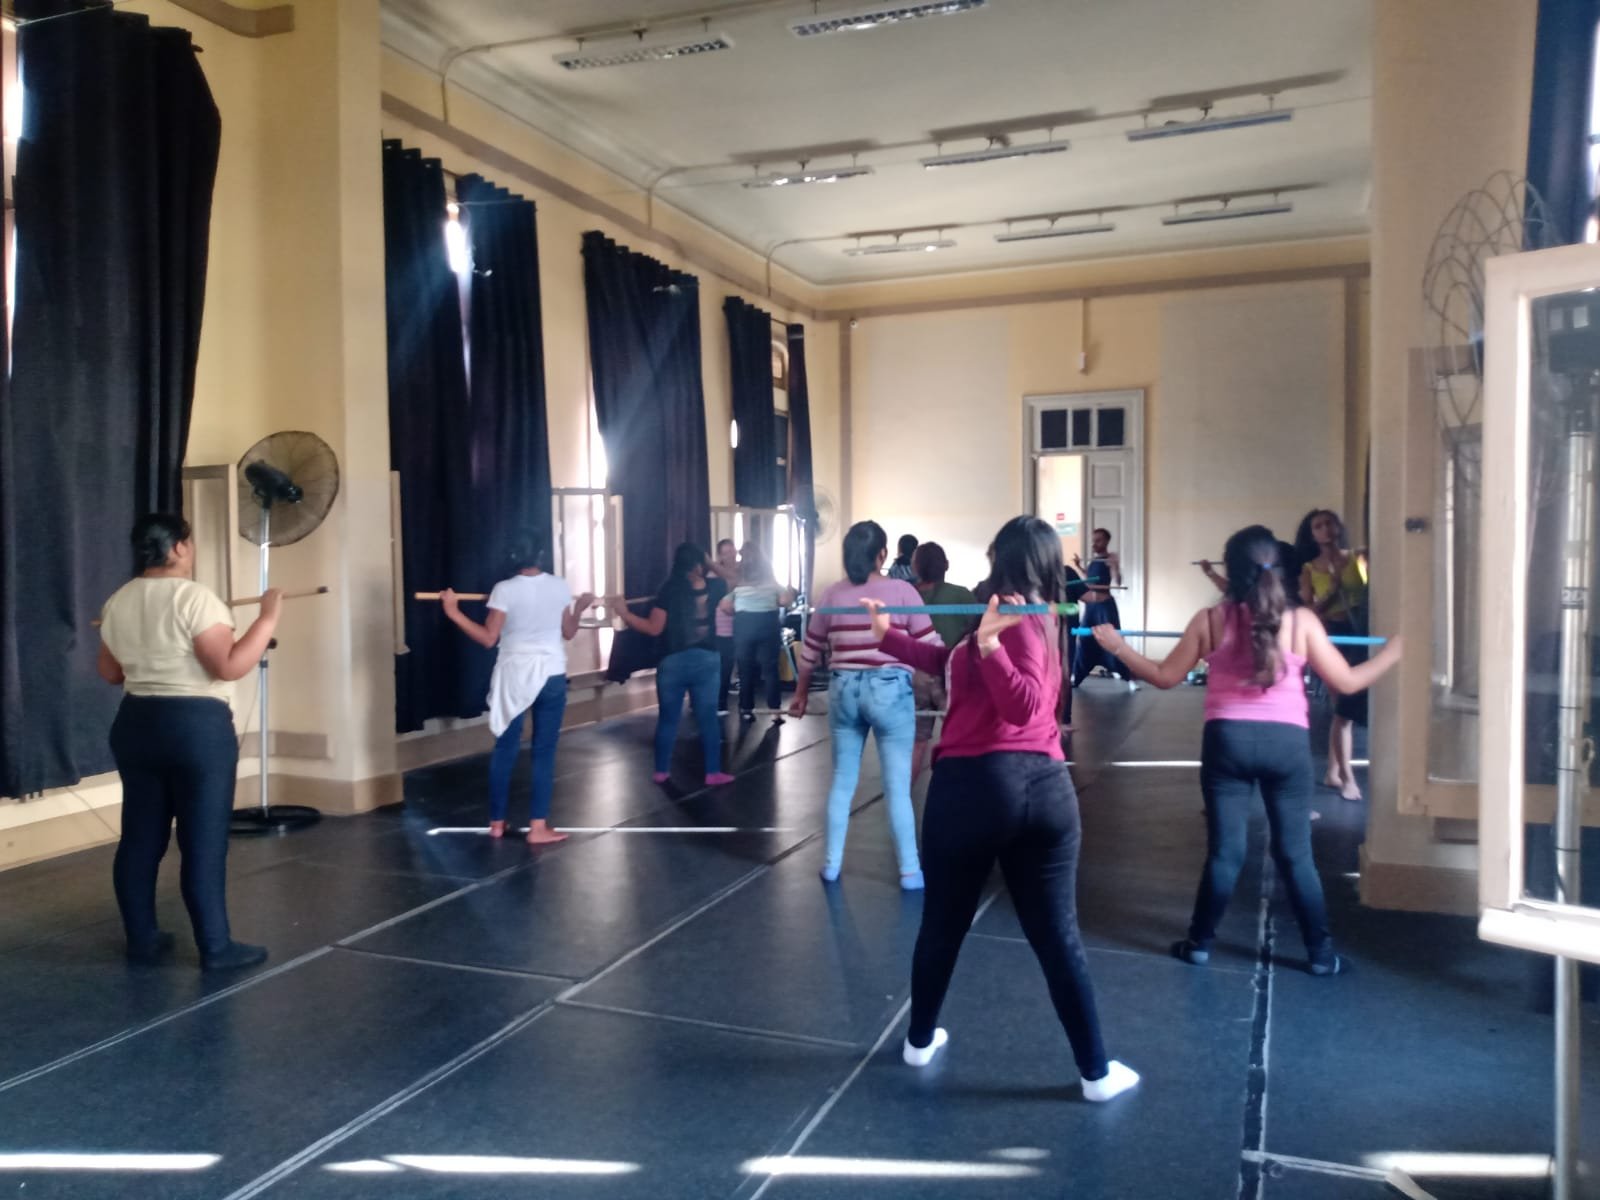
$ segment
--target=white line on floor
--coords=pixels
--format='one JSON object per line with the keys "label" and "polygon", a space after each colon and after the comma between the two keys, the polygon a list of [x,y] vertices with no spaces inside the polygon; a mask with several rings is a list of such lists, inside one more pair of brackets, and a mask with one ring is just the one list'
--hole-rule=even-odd
{"label": "white line on floor", "polygon": [[1243,1150],[1241,1156],[1244,1161],[1264,1165],[1276,1165],[1289,1169],[1324,1175],[1384,1182],[1388,1176],[1385,1171],[1348,1164],[1270,1153],[1258,1150]]}
{"label": "white line on floor", "polygon": [[[797,1154],[877,1054],[909,1010],[911,1002],[909,995],[883,1029],[879,1036],[845,1079],[828,1097],[802,1129],[788,1150],[781,1155],[768,1157],[792,1158]],[[759,1200],[781,1174],[775,1172],[764,1177],[761,1183],[750,1195],[749,1200]],[[997,891],[990,894],[979,907],[973,918],[974,926],[999,896]]]}
{"label": "white line on floor", "polygon": [[[557,832],[569,834],[593,834],[606,833],[629,834],[648,833],[687,834],[783,833],[792,831],[792,827],[737,827],[731,826],[663,827],[609,826],[605,827],[557,827]],[[443,834],[487,836],[489,830],[485,827],[439,827],[429,830],[427,835],[431,837]],[[526,834],[527,828],[508,829],[507,834]]]}

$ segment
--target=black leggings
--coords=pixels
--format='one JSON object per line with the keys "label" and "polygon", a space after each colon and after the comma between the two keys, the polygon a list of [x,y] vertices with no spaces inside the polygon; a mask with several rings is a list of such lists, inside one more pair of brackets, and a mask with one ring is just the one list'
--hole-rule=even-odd
{"label": "black leggings", "polygon": [[195,697],[124,697],[112,726],[109,742],[123,786],[122,831],[112,870],[115,890],[130,948],[147,949],[157,936],[156,899],[157,874],[175,823],[181,855],[181,892],[193,926],[196,944],[203,954],[223,951],[231,942],[225,895],[225,872],[238,754],[230,708],[223,700]]}
{"label": "black leggings", "polygon": [[766,707],[776,710],[781,706],[782,693],[778,667],[782,642],[782,630],[778,612],[736,613],[734,619],[734,636],[740,681],[740,708],[742,713],[750,714],[756,705],[758,685],[764,684]]}
{"label": "black leggings", "polygon": [[934,768],[924,811],[922,860],[926,884],[922,921],[913,959],[910,1043],[920,1047],[930,1043],[963,939],[971,925],[987,878],[997,858],[1023,929],[1045,975],[1056,1011],[1070,1042],[1080,1074],[1087,1079],[1101,1079],[1107,1070],[1088,963],[1077,925],[1075,888],[1081,829],[1076,797],[1066,764],[1039,753],[1000,752],[974,757],[939,759]]}
{"label": "black leggings", "polygon": [[1205,801],[1208,849],[1189,933],[1190,940],[1202,949],[1209,946],[1230,899],[1246,855],[1249,816],[1256,785],[1260,787],[1268,820],[1272,856],[1283,879],[1311,961],[1325,961],[1333,955],[1324,896],[1312,855],[1309,814],[1313,784],[1308,733],[1303,727],[1274,722],[1214,719],[1205,724],[1202,751],[1201,783]]}

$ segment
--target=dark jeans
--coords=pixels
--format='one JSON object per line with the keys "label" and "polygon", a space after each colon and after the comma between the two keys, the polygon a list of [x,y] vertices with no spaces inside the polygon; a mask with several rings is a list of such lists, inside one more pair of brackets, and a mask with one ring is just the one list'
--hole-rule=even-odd
{"label": "dark jeans", "polygon": [[[1091,634],[1076,639],[1071,670],[1072,686],[1078,686],[1099,665],[1125,680],[1132,680],[1132,674],[1120,661],[1102,648]],[[1120,629],[1120,616],[1115,599],[1106,601],[1086,603],[1080,606],[1080,615],[1076,623],[1089,628],[1102,624],[1110,624]]]}
{"label": "dark jeans", "polygon": [[[530,812],[530,820],[545,820],[549,814],[553,789],[556,751],[567,701],[568,679],[564,674],[549,677],[528,712],[532,713],[531,764],[532,770]],[[489,772],[490,818],[494,821],[504,820],[507,814],[511,776],[520,751],[521,733],[526,712],[517,715],[496,741],[491,757]]]}
{"label": "dark jeans", "polygon": [[730,636],[715,638],[721,662],[721,666],[717,699],[717,708],[719,712],[727,711],[728,705],[728,698],[737,658],[734,638]]}
{"label": "dark jeans", "polygon": [[663,774],[670,770],[672,753],[682,715],[683,702],[687,695],[693,709],[702,742],[705,774],[709,775],[721,772],[721,727],[715,702],[720,668],[719,656],[713,650],[695,647],[664,656],[657,667],[656,682],[659,708],[654,747],[655,771]]}
{"label": "dark jeans", "polygon": [[781,682],[778,665],[781,648],[781,626],[778,612],[735,613],[734,635],[740,682],[740,710],[748,715],[755,707],[758,685],[765,683],[766,708],[778,710],[782,701]]}
{"label": "dark jeans", "polygon": [[997,859],[1023,929],[1041,967],[1082,1077],[1100,1079],[1108,1071],[1088,965],[1077,922],[1075,888],[1081,829],[1076,795],[1066,764],[1041,754],[1010,752],[940,760],[933,769],[924,815],[922,861],[926,885],[922,922],[914,952],[909,1040],[917,1047],[929,1044],[961,945],[973,920],[986,881]]}
{"label": "dark jeans", "polygon": [[228,703],[206,697],[124,697],[110,731],[110,745],[123,786],[122,831],[113,866],[114,887],[130,948],[147,949],[157,937],[156,890],[159,865],[166,852],[175,820],[181,857],[181,891],[201,954],[215,953],[227,948],[231,938],[226,908],[225,869],[239,749]]}
{"label": "dark jeans", "polygon": [[1326,961],[1333,953],[1323,892],[1313,859],[1310,832],[1312,769],[1307,731],[1296,725],[1262,721],[1212,720],[1205,724],[1202,751],[1201,783],[1205,801],[1208,855],[1199,886],[1188,938],[1199,947],[1209,947],[1230,899],[1246,854],[1248,820],[1255,788],[1259,784],[1269,824],[1271,852],[1285,885],[1311,961]]}

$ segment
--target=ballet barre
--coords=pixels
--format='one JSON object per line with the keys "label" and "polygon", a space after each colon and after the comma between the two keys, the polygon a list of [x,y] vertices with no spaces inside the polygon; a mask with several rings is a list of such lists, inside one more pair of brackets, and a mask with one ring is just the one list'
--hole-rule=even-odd
{"label": "ballet barre", "polygon": [[[987,606],[978,604],[952,604],[948,605],[895,605],[881,607],[877,611],[892,615],[957,615],[980,616],[989,611]],[[1078,616],[1079,606],[1072,604],[1001,604],[997,610],[1000,615],[1051,615]],[[1329,635],[1329,640],[1336,645],[1383,646],[1388,640],[1383,637],[1347,635]],[[1181,638],[1184,631],[1117,630],[1124,639],[1145,638]],[[867,611],[864,607],[837,606],[812,609],[813,613],[828,615],[862,615]],[[1092,636],[1093,628],[1075,625],[1069,632],[1074,636]]]}
{"label": "ballet barre", "polygon": [[[295,599],[330,593],[330,588],[327,584],[313,588],[289,590],[282,592],[282,600]],[[237,598],[226,601],[227,606],[235,608],[259,604],[263,598],[260,594],[247,597]],[[96,619],[91,622],[92,627],[100,627],[102,623],[101,619]]]}
{"label": "ballet barre", "polygon": [[[436,591],[418,591],[413,593],[413,598],[418,601],[441,601],[443,593]],[[485,601],[490,597],[488,593],[475,593],[457,592],[454,597],[459,601]],[[622,602],[627,605],[641,603],[654,599],[653,595],[643,597],[625,598]],[[615,598],[596,597],[594,601],[598,604],[604,604]]]}

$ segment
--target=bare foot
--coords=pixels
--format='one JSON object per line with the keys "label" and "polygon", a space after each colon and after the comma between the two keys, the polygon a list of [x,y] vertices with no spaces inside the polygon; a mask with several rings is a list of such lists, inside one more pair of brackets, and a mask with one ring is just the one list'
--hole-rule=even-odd
{"label": "bare foot", "polygon": [[1339,775],[1329,772],[1325,776],[1322,782],[1322,786],[1328,789],[1341,792],[1345,789],[1345,784],[1343,780]]}
{"label": "bare foot", "polygon": [[547,821],[540,820],[532,822],[525,839],[528,844],[535,845],[558,843],[567,839],[569,835],[554,830],[549,827]]}
{"label": "bare foot", "polygon": [[489,824],[489,836],[496,839],[503,838],[505,832],[506,822],[503,820],[492,820]]}
{"label": "bare foot", "polygon": [[1360,801],[1364,798],[1359,786],[1352,778],[1348,783],[1340,792],[1341,798],[1348,801]]}

